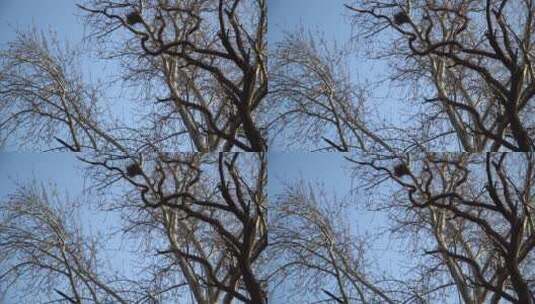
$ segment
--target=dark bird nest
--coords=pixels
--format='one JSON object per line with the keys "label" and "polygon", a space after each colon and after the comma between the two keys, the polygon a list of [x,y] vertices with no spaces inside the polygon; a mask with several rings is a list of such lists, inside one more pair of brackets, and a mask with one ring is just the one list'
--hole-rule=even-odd
{"label": "dark bird nest", "polygon": [[140,14],[139,13],[134,11],[126,15],[126,20],[127,24],[131,25],[131,26],[136,24],[138,23],[142,23],[143,20]]}
{"label": "dark bird nest", "polygon": [[126,172],[127,176],[132,178],[133,177],[140,175],[143,173],[142,170],[139,165],[138,165],[134,163],[126,167]]}
{"label": "dark bird nest", "polygon": [[507,119],[504,114],[498,113],[496,116],[496,122],[500,124],[503,124]]}
{"label": "dark bird nest", "polygon": [[394,173],[393,171],[394,176],[395,176],[399,178],[408,175],[410,175],[410,170],[407,165],[403,164],[399,164],[394,167]]}
{"label": "dark bird nest", "polygon": [[410,23],[411,20],[409,16],[404,12],[397,12],[399,13],[395,14],[393,20],[395,24],[399,26],[406,23]]}

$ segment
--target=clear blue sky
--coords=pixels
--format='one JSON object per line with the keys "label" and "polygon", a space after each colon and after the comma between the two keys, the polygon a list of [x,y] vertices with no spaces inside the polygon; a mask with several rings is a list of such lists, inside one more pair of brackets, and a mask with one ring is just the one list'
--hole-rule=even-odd
{"label": "clear blue sky", "polygon": [[54,28],[59,30],[60,37],[68,39],[72,42],[79,41],[82,36],[83,30],[83,26],[77,21],[77,17],[73,14],[76,10],[75,5],[76,1],[68,0],[2,0],[0,3],[0,24],[3,30],[0,33],[0,41],[4,42],[12,39],[16,36],[12,29],[25,29],[30,25],[35,24],[36,27],[42,29]]}
{"label": "clear blue sky", "polygon": [[71,153],[43,153],[21,152],[0,152],[0,199],[16,189],[17,184],[26,184],[34,180],[38,183],[51,184],[56,184],[69,191],[74,195],[80,194],[84,186],[84,180],[79,167],[80,164]]}
{"label": "clear blue sky", "polygon": [[294,0],[290,1],[282,0],[268,0],[268,12],[269,16],[268,37],[268,41],[272,42],[280,40],[284,31],[290,31],[301,26],[312,31],[318,30],[325,33],[327,38],[334,38],[340,40],[341,42],[350,38],[351,30],[347,18],[348,14],[342,5],[348,1],[338,0]]}

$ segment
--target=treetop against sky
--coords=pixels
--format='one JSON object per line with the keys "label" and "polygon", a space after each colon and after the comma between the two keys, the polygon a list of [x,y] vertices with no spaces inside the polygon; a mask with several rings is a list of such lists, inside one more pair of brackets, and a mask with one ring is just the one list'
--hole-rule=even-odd
{"label": "treetop against sky", "polygon": [[535,0],[389,0],[385,1],[263,0],[138,0],[22,1],[4,0],[0,6],[0,60],[0,303],[199,303],[203,304],[260,303],[404,303],[535,304],[535,162],[533,152],[535,79],[533,70]]}

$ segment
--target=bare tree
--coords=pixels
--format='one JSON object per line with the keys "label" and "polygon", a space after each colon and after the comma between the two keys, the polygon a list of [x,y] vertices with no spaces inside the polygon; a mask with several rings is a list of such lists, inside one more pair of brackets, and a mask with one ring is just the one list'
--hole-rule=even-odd
{"label": "bare tree", "polygon": [[[390,153],[394,150],[407,150],[424,147],[433,151],[449,151],[458,150],[470,152],[493,151],[531,151],[533,147],[533,65],[532,26],[534,10],[532,1],[423,1],[408,0],[404,1],[354,1],[346,7],[353,13],[354,38],[357,52],[364,55],[364,60],[387,64],[391,67],[384,81],[409,93],[389,97],[390,101],[411,107],[410,124],[391,118],[386,125],[375,117],[379,108],[375,104],[382,102],[373,98],[375,88],[366,83],[357,83],[346,70],[347,58],[351,53],[319,38],[298,33],[289,34],[278,43],[273,55],[275,59],[271,66],[272,98],[282,107],[272,119],[291,134],[306,134],[312,137],[321,137],[328,148],[338,150],[367,150],[374,146]],[[374,112],[366,113],[366,104],[374,103]],[[321,149],[326,147],[315,144],[311,149]],[[293,118],[293,124],[284,120]]]}
{"label": "bare tree", "polygon": [[381,274],[368,265],[370,258],[381,261],[381,257],[368,255],[367,247],[374,242],[349,228],[348,221],[354,221],[350,214],[364,204],[365,198],[344,203],[326,196],[315,186],[308,187],[298,183],[287,188],[272,203],[273,208],[270,229],[270,250],[282,258],[274,261],[275,271],[270,280],[276,289],[280,283],[293,295],[287,286],[295,286],[298,290],[295,295],[298,302],[357,303],[435,303],[439,302],[480,303],[533,303],[535,282],[535,208],[533,204],[534,174],[534,161],[532,153],[469,154],[435,153],[396,157],[367,153],[348,158],[355,170],[360,186],[366,186],[370,193],[368,209],[389,214],[389,232],[407,244],[407,255],[411,260],[411,270],[405,274],[401,272]]}
{"label": "bare tree", "polygon": [[[263,251],[267,243],[265,188],[266,179],[265,158],[264,154],[207,154],[208,151],[231,150],[262,151],[266,149],[266,141],[257,120],[257,111],[267,90],[265,58],[266,3],[260,0],[254,2],[236,1],[152,1],[132,1],[128,2],[92,1],[81,7],[95,32],[91,42],[121,41],[107,55],[122,60],[126,67],[125,80],[141,86],[154,86],[159,95],[151,95],[146,120],[142,125],[133,126],[117,121],[115,115],[105,115],[102,109],[110,104],[101,103],[102,88],[92,88],[84,83],[75,63],[80,53],[67,51],[49,37],[32,33],[21,33],[0,56],[1,139],[24,134],[38,150],[49,148],[81,152],[76,156],[87,164],[93,179],[103,191],[114,184],[129,185],[131,190],[120,199],[118,207],[132,215],[130,225],[124,232],[137,232],[148,244],[155,233],[163,243],[149,249],[158,255],[155,264],[146,266],[152,277],[132,280],[122,288],[133,295],[123,301],[165,301],[167,293],[189,294],[195,303],[266,302],[265,283],[262,277]],[[184,148],[189,140],[194,154],[168,153]],[[66,301],[78,300],[69,292],[60,289],[58,294]],[[42,137],[44,142],[35,142],[34,137]],[[147,291],[140,295],[137,290]]]}
{"label": "bare tree", "polygon": [[127,284],[101,270],[104,262],[99,259],[98,253],[99,245],[95,239],[89,238],[82,233],[79,222],[73,214],[75,204],[66,203],[63,199],[33,185],[29,187],[22,187],[6,201],[0,205],[1,214],[0,231],[0,287],[4,290],[24,283],[25,290],[16,295],[21,299],[25,296],[32,296],[41,291],[46,290],[50,299],[62,303],[104,303],[111,301],[118,303],[131,303],[136,299],[135,295],[123,290]]}
{"label": "bare tree", "polygon": [[78,51],[74,49],[63,49],[57,40],[40,35],[35,29],[33,31],[21,32],[15,40],[8,44],[8,47],[0,52],[0,141],[4,142],[12,136],[16,137],[17,141],[20,145],[29,144],[42,145],[44,149],[52,147],[51,143],[55,143],[63,148],[67,148],[72,151],[79,151],[84,147],[96,149],[99,138],[99,134],[108,131],[100,129],[100,114],[95,91],[85,86],[78,71]]}
{"label": "bare tree", "polygon": [[[233,147],[248,151],[264,151],[266,147],[264,135],[256,121],[256,111],[267,92],[267,77],[265,63],[266,4],[264,0],[247,1],[235,0],[208,1],[204,0],[180,1],[127,1],[113,2],[96,0],[79,7],[89,13],[88,21],[93,24],[97,35],[115,40],[120,39],[120,35],[111,35],[118,30],[126,31],[128,36],[125,43],[131,58],[156,69],[155,73],[167,89],[168,95],[158,100],[169,105],[165,115],[172,115],[180,118],[184,128],[197,151],[229,150]],[[135,61],[128,66],[137,66]]]}
{"label": "bare tree", "polygon": [[[298,303],[305,301],[309,303],[323,302],[328,303],[400,303],[396,298],[404,296],[395,289],[401,284],[375,278],[379,274],[372,274],[368,267],[367,240],[354,235],[348,223],[350,219],[347,215],[349,205],[329,197],[320,191],[312,189],[312,184],[308,187],[301,182],[288,187],[272,203],[272,218],[270,228],[270,246],[268,250],[274,256],[284,257],[273,261],[274,272],[272,282],[276,287],[278,280],[285,286],[295,286],[298,291],[295,296]],[[403,286],[403,290],[407,290],[407,286]],[[288,291],[288,299],[292,292]]]}
{"label": "bare tree", "polygon": [[114,115],[107,117],[97,110],[98,94],[105,95],[101,88],[89,89],[72,63],[79,57],[78,53],[49,48],[49,38],[23,33],[0,55],[2,67],[0,73],[1,123],[4,131],[3,138],[14,132],[56,137],[62,148],[78,151],[84,146],[101,150],[108,144],[119,150],[118,145],[134,150],[143,145],[158,145],[164,150],[182,149],[190,143],[189,149],[202,152],[224,150],[266,151],[266,140],[258,111],[267,92],[267,74],[265,64],[266,1],[216,1],[194,0],[188,1],[91,1],[79,6],[86,15],[86,20],[94,31],[89,41],[100,46],[105,57],[120,61],[124,67],[122,80],[139,88],[150,87],[145,97],[148,101],[142,111],[145,122],[135,125],[117,123]]}
{"label": "bare tree", "polygon": [[[344,68],[348,63],[347,56],[352,53],[349,47],[339,48],[322,39],[300,31],[286,35],[283,40],[278,42],[272,54],[273,58],[270,73],[270,99],[278,103],[268,115],[272,120],[270,126],[273,139],[277,136],[279,129],[283,129],[290,139],[301,145],[306,144],[307,139],[313,143],[312,147],[321,150],[326,148],[338,151],[347,151],[351,149],[359,149],[368,150],[370,145],[378,145],[383,149],[391,149],[389,145],[381,139],[379,130],[371,129],[370,123],[364,119],[366,112],[366,91],[352,83],[348,70]],[[320,137],[326,146],[317,145]]]}
{"label": "bare tree", "polygon": [[533,121],[530,116],[533,112],[533,48],[532,44],[534,7],[532,1],[409,1],[357,1],[348,8],[355,12],[355,23],[359,32],[371,39],[380,39],[378,56],[389,56],[395,63],[397,70],[392,79],[397,79],[408,84],[412,82],[433,88],[435,96],[421,96],[429,106],[422,125],[428,129],[444,121],[448,123],[446,131],[451,131],[460,143],[463,151],[473,152],[484,151],[497,151],[501,148],[514,151],[533,151]]}
{"label": "bare tree", "polygon": [[[87,240],[75,234],[74,228],[60,221],[59,217],[67,217],[69,213],[63,209],[53,209],[46,200],[33,203],[36,198],[22,189],[14,201],[2,202],[2,209],[9,211],[5,216],[5,223],[0,230],[4,255],[0,265],[13,280],[34,276],[37,286],[49,286],[37,279],[52,273],[56,275],[58,286],[72,286],[65,290],[58,288],[60,292],[79,303],[100,303],[107,299],[124,303],[164,303],[189,296],[194,303],[263,303],[267,302],[264,251],[267,245],[266,208],[266,163],[264,154],[228,154],[166,153],[157,157],[145,156],[141,163],[135,164],[129,159],[83,160],[89,164],[98,185],[105,192],[118,183],[123,185],[115,203],[106,202],[102,207],[104,212],[114,210],[120,212],[126,220],[123,224],[122,232],[143,244],[140,252],[145,271],[141,277],[121,277],[113,281],[104,281],[95,268],[102,268],[106,261],[97,260]],[[33,231],[43,224],[50,225],[50,231],[40,231],[48,237],[43,239]],[[72,243],[63,240],[69,232]],[[30,219],[22,221],[24,215]],[[62,252],[68,256],[61,258]]]}
{"label": "bare tree", "polygon": [[383,121],[385,116],[378,115],[379,107],[370,103],[374,100],[369,96],[373,91],[364,84],[356,82],[349,71],[350,60],[355,48],[350,44],[340,47],[335,43],[313,35],[300,30],[286,34],[283,39],[275,44],[270,67],[270,90],[269,99],[277,105],[265,116],[270,118],[269,128],[272,140],[278,140],[289,146],[316,151],[371,151],[397,154],[426,146],[435,139],[422,139],[422,129],[399,125]]}
{"label": "bare tree", "polygon": [[[533,193],[534,185],[534,161],[532,153],[464,154],[433,153],[433,154],[412,155],[410,161],[405,158],[382,158],[370,155],[352,160],[367,178],[363,178],[375,189],[379,183],[390,181],[396,186],[390,199],[376,207],[389,209],[397,224],[395,230],[399,233],[416,236],[419,240],[416,250],[427,257],[420,266],[422,280],[435,281],[434,285],[449,288],[453,285],[463,303],[533,303],[535,299],[533,292],[535,280],[535,242]],[[432,239],[431,244],[422,248],[422,239]]]}

